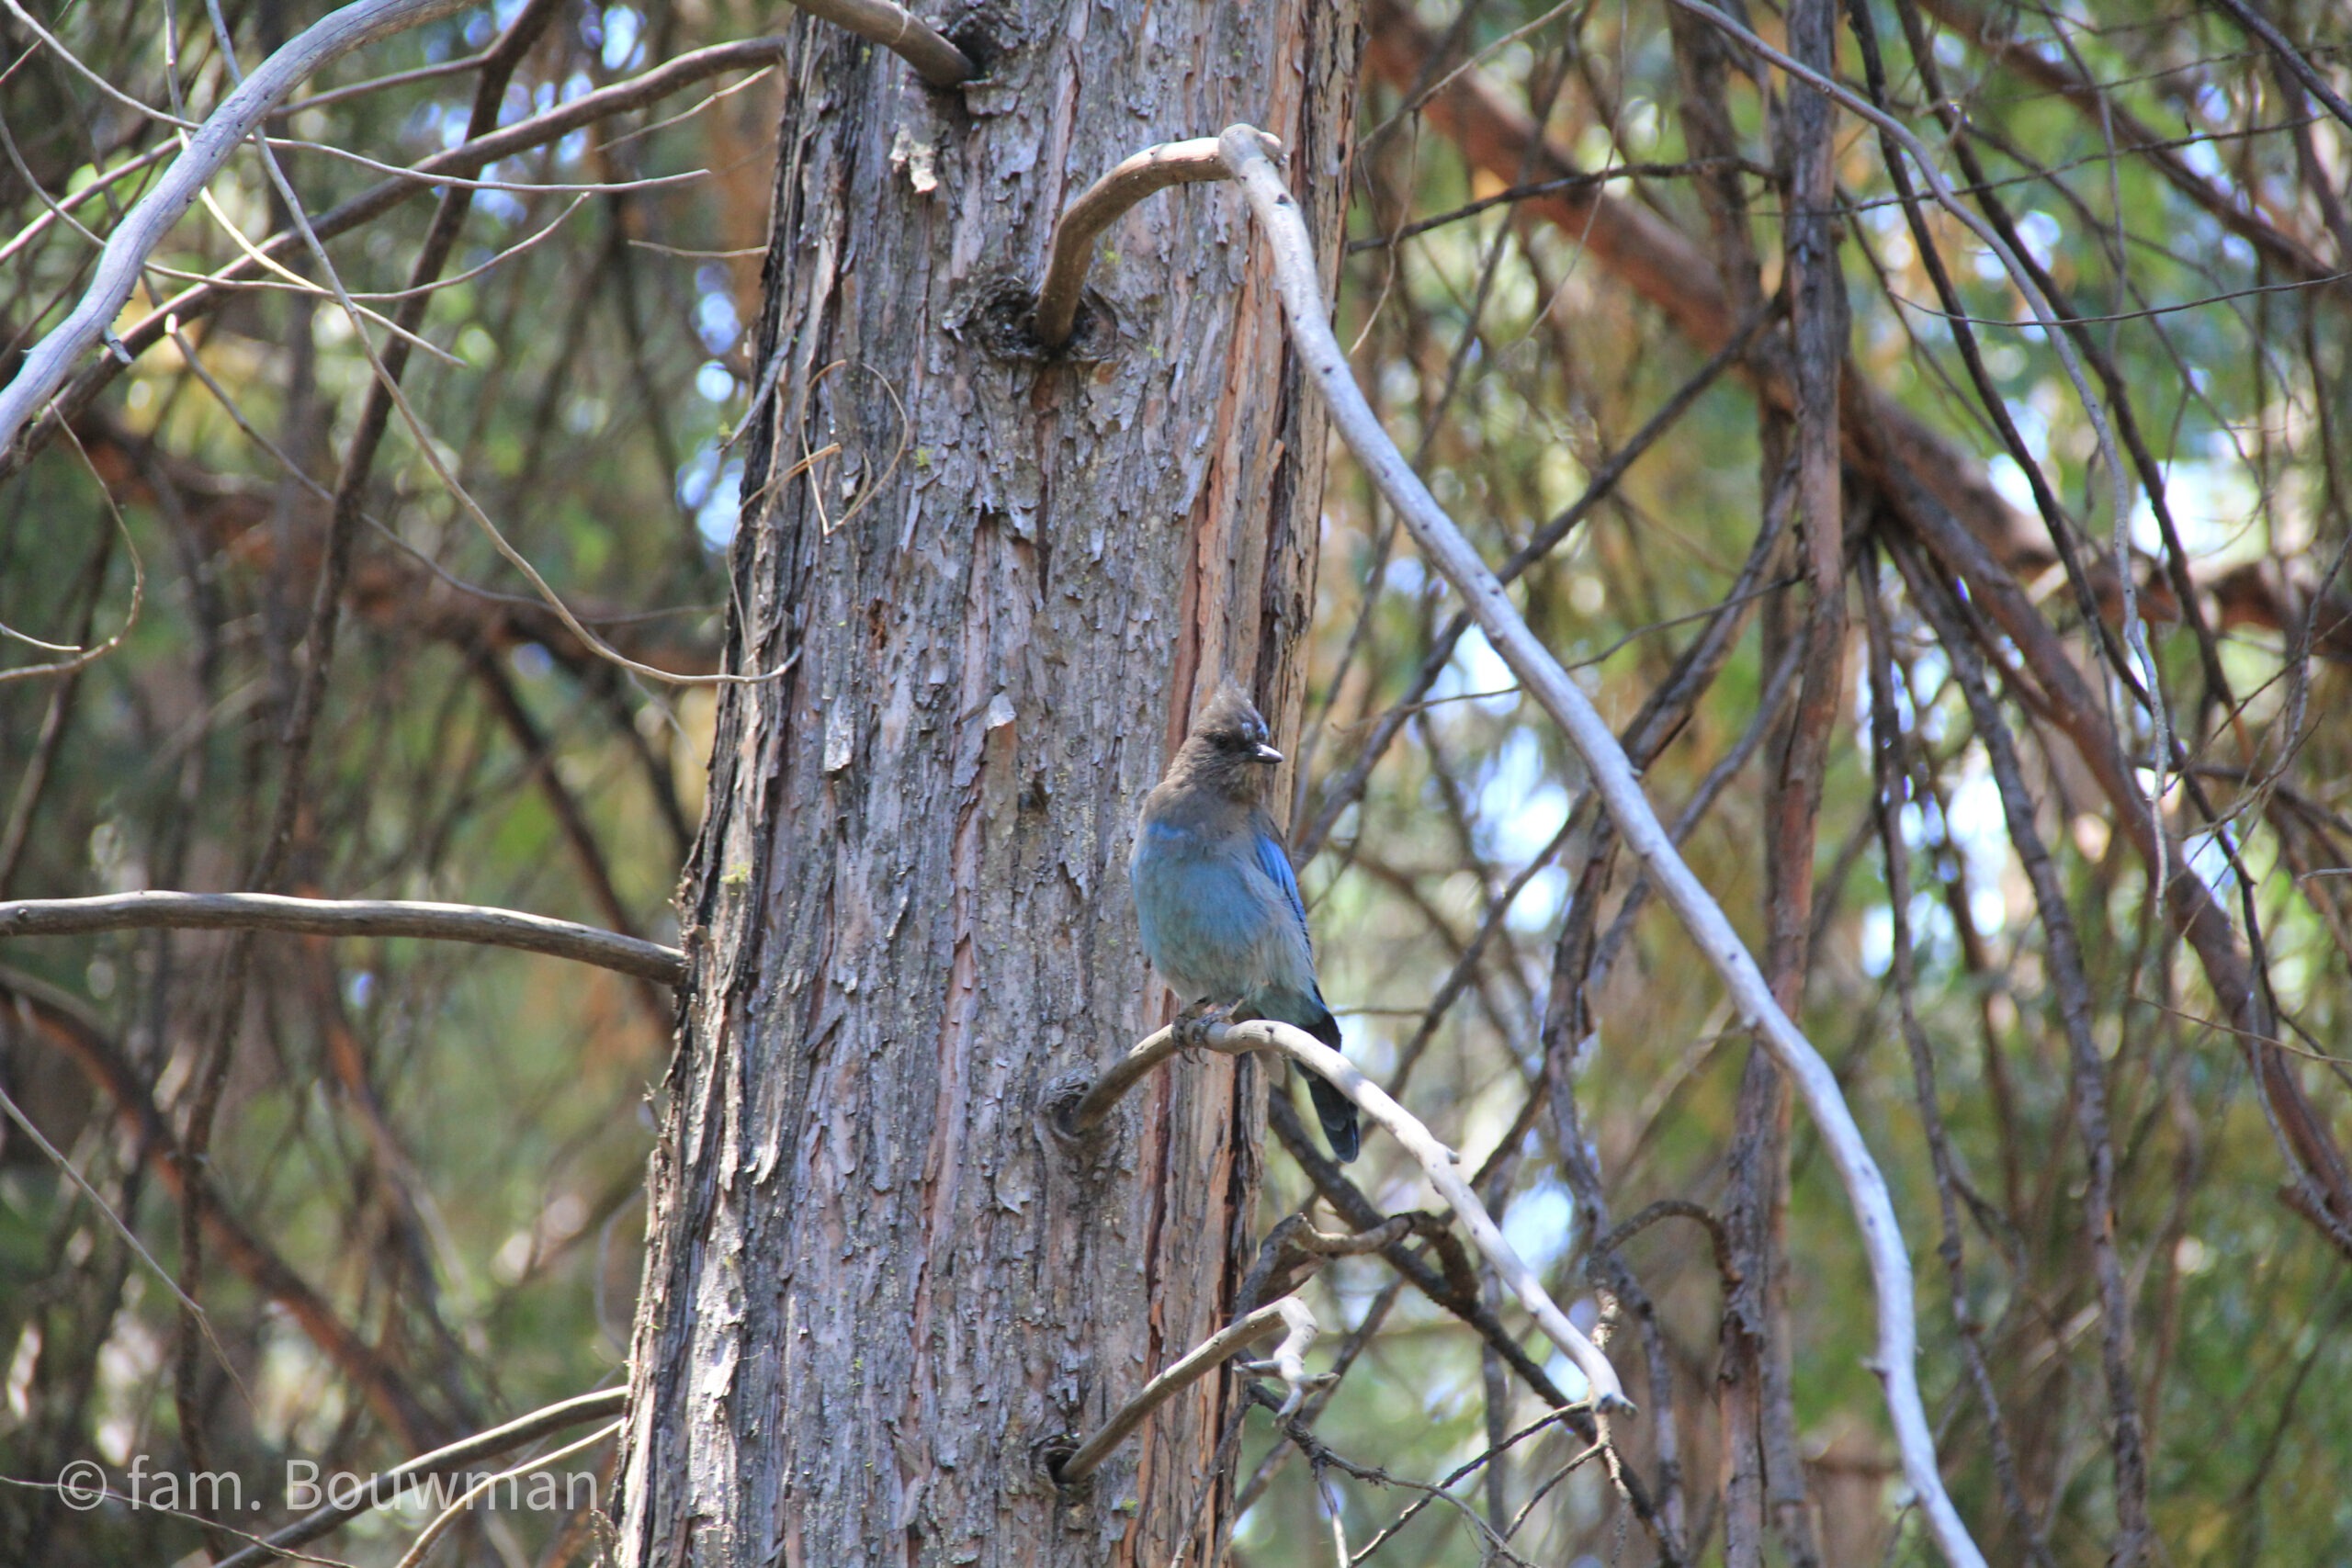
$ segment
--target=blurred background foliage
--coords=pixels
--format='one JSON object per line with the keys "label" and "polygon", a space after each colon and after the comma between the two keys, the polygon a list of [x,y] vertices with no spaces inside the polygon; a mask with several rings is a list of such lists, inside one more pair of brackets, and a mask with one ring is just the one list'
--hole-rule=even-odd
{"label": "blurred background foliage", "polygon": [[[215,1200],[371,1348],[392,1392],[325,1348],[261,1269],[215,1237],[203,1297],[243,1388],[196,1357],[196,1401],[175,1397],[175,1316],[166,1288],[14,1126],[0,1139],[0,1475],[53,1477],[70,1458],[179,1460],[191,1408],[213,1465],[276,1478],[290,1455],[361,1472],[620,1376],[644,1214],[645,1104],[666,1055],[667,999],[619,976],[494,951],[404,942],[259,939],[210,1152]],[[2143,493],[2131,522],[2167,710],[2221,821],[2170,791],[2190,865],[2241,922],[2254,915],[2290,1068],[2339,1147],[2352,1135],[2345,1068],[2352,733],[2322,591],[2347,539],[2344,438],[2351,138],[2223,10],[2124,3],[1991,12],[1871,6],[1894,107],[1942,149],[1929,111],[1956,105],[2031,254],[2091,328],[2134,405],[2205,620],[2210,660],[2157,559],[2167,543]],[[1951,660],[1893,568],[1858,545],[1841,715],[1825,779],[1801,1020],[1838,1073],[1895,1190],[1918,1277],[1922,1374],[1958,1502],[1997,1561],[2108,1561],[2119,1509],[2084,1164],[2047,933]],[[0,897],[239,886],[267,852],[328,503],[371,374],[300,256],[141,355],[0,492],[0,624],[51,643],[121,645],[75,673],[0,683]],[[628,655],[668,669],[716,668],[737,464],[727,439],[747,399],[781,87],[740,69],[497,161],[418,329],[406,386],[441,457],[565,599]],[[1578,766],[1475,632],[1420,695],[1414,682],[1454,606],[1343,461],[1329,496],[1293,817],[1331,998],[1354,1055],[1484,1172],[1507,1233],[1587,1325],[1603,1304],[1552,1115],[1541,1102],[1556,950],[1595,832]],[[1491,561],[1560,513],[1705,365],[1691,333],[1424,111],[1444,71],[1477,83],[1718,260],[1666,7],[1433,0],[1369,25],[1419,61],[1418,81],[1367,71],[1342,337],[1399,443]],[[2167,927],[2150,921],[2144,868],[2056,724],[2003,688],[2081,941],[2117,1161],[2115,1221],[2159,1561],[2306,1563],[2352,1555],[2347,1250],[2280,1197],[2289,1179],[2243,1043]],[[670,893],[692,840],[712,704],[594,655],[526,588],[442,484],[396,418],[361,491],[364,522],[283,886],[335,897],[436,898],[529,909],[673,941]],[[167,1155],[124,1087],[178,1123],[218,1030],[232,940],[209,932],[12,942],[0,956],[0,1083],[168,1269],[180,1239]],[[1753,383],[1719,376],[1529,571],[1530,621],[1623,725],[1669,679],[1748,558],[1771,491]],[[1716,1205],[1727,1180],[1745,1038],[1671,917],[1646,908],[1592,993],[1577,1110],[1619,1220],[1665,1198]],[[1825,1562],[1927,1561],[1868,1370],[1872,1303],[1835,1175],[1800,1118],[1787,1260],[1794,1421]],[[171,135],[1,19],[8,72],[0,319],[12,358],[76,293]],[[1336,1452],[1434,1482],[1544,1408],[1454,1317],[1373,1258],[1338,1261],[1310,1288],[1349,1371],[1316,1429]],[[2005,450],[1875,141],[1838,122],[1851,371],[1935,431],[2018,517],[2035,509]],[[305,89],[280,156],[314,214],[467,133],[473,73],[525,7],[506,0],[364,51]],[[1529,1562],[1639,1562],[1658,1553],[1583,1447],[1555,1427],[1464,1479],[1381,1549],[1396,1564],[1483,1562],[1478,1515]],[[1773,687],[1753,623],[1645,772],[1668,818],[1745,743],[1685,852],[1755,945]],[[2096,563],[2111,528],[2096,438],[2045,338],[1996,259],[1946,213],[1923,219],[1979,319],[1983,364]],[[1668,1217],[1626,1242],[1669,1365],[1694,1561],[1721,1561],[1723,1287],[1707,1231]],[[777,6],[552,5],[491,108],[513,124],[711,44],[808,25]],[[114,91],[199,112],[226,90],[203,8],[43,5],[31,13]],[[1911,784],[1892,818],[1909,860],[1910,997],[1959,1174],[1939,1190],[1900,1018],[1897,924],[1874,813],[1863,594],[1884,608]],[[1253,1425],[1234,1561],[1321,1561],[1334,1502],[1358,1550],[1413,1496],[1309,1469]],[[0,1560],[166,1562],[196,1549],[187,1520],[0,1487]],[[288,212],[258,158],[241,156],[157,255],[133,317],[277,230]],[[1736,65],[1725,99],[1767,295],[1778,286],[1775,107]],[[422,195],[332,247],[344,282],[388,313],[434,217]],[[2011,558],[2139,757],[2150,737],[2049,554]],[[585,1556],[585,1518],[485,1515],[441,1559],[516,1563]],[[1429,1201],[1408,1164],[1375,1138],[1351,1175],[1384,1209]],[[2344,14],[2312,3],[2279,14],[2341,92]],[[279,0],[224,10],[246,63],[307,21]],[[394,1512],[350,1527],[334,1555],[392,1562],[422,1521]],[[2004,1497],[1964,1337],[1988,1366],[2026,1517]],[[1357,798],[1337,792],[1386,714],[1410,704]],[[1306,1204],[1304,1173],[1270,1157],[1266,1220]],[[1962,1247],[1964,1335],[1936,1245],[1950,1201]],[[1621,864],[1597,912],[1608,931],[1633,877]]]}

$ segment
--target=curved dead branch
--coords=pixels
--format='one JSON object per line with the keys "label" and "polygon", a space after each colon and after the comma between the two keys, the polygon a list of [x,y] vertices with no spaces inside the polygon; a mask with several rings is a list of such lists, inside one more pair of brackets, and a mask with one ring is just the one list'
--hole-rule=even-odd
{"label": "curved dead branch", "polygon": [[943,88],[955,86],[978,74],[977,66],[963,51],[931,26],[890,0],[793,0],[798,8],[899,54],[931,85]]}
{"label": "curved dead branch", "polygon": [[[1071,336],[1096,238],[1122,215],[1153,193],[1178,184],[1220,181],[1227,177],[1214,137],[1159,144],[1127,158],[1091,185],[1072,202],[1054,230],[1047,268],[1038,288],[1033,330],[1039,344],[1049,351],[1060,348]],[[1269,134],[1264,140],[1272,156],[1281,156],[1281,142]]]}
{"label": "curved dead branch", "polygon": [[1247,127],[1235,127],[1220,138],[1225,156],[1267,241],[1290,329],[1306,373],[1326,397],[1336,427],[1430,562],[1462,596],[1487,639],[1582,755],[1619,830],[1722,978],[1740,1014],[1798,1086],[1847,1190],[1871,1266],[1880,1327],[1873,1368],[1881,1378],[1907,1478],[1947,1558],[1968,1568],[1984,1562],[1945,1490],[1916,1376],[1917,1337],[1910,1262],[1886,1183],[1826,1063],[1776,1001],[1759,968],[1713,898],[1682,860],[1607,722],[1520,615],[1485,562],[1397,451],[1363,396],[1328,321],[1309,236],[1294,200]]}

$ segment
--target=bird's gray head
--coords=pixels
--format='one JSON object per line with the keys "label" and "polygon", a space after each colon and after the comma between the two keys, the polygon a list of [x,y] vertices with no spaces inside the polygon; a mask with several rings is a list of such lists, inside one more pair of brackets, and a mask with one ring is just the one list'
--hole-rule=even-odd
{"label": "bird's gray head", "polygon": [[1170,766],[1170,776],[1243,800],[1256,802],[1271,776],[1271,768],[1284,759],[1270,743],[1267,722],[1241,690],[1229,682],[1223,683],[1194,725]]}

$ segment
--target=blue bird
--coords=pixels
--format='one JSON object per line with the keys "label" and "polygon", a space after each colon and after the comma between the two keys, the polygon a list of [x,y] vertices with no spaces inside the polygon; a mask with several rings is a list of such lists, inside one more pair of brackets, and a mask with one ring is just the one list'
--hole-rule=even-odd
{"label": "blue bird", "polygon": [[[1336,1050],[1341,1048],[1341,1030],[1319,992],[1304,903],[1283,844],[1262,804],[1262,794],[1283,755],[1269,744],[1265,720],[1240,690],[1227,682],[1214,697],[1143,806],[1130,866],[1143,947],[1152,964],[1179,997],[1203,1004],[1238,1005],[1247,1015],[1293,1024]],[[1308,1083],[1326,1139],[1339,1161],[1351,1161],[1360,1150],[1357,1107],[1319,1075],[1308,1074]]]}

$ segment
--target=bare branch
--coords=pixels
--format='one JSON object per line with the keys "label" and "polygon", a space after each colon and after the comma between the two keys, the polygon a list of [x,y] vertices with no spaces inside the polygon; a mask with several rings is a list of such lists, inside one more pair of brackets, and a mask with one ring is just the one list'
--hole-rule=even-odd
{"label": "bare branch", "polygon": [[79,898],[0,902],[0,939],[153,928],[273,931],[336,936],[417,937],[518,949],[573,960],[663,984],[676,985],[684,976],[684,955],[677,949],[570,921],[492,907],[403,900],[327,900],[266,894],[144,891]]}
{"label": "bare branch", "polygon": [[184,1292],[170,1271],[155,1259],[129,1225],[75,1165],[19,1107],[4,1087],[0,1087],[0,1109],[92,1203],[135,1254],[198,1322],[207,1343],[214,1351],[224,1372],[238,1390],[249,1408],[254,1408],[252,1397],[237,1372],[234,1361],[216,1336],[209,1314]]}
{"label": "bare branch", "polygon": [[2096,127],[2109,130],[2121,150],[2131,151],[2146,159],[2163,178],[2220,222],[2303,280],[2318,280],[2333,270],[2304,237],[2292,231],[2256,183],[2233,189],[2194,170],[2177,148],[2123,105],[2100,83],[2018,37],[2008,11],[1985,8],[1973,0],[1923,0],[1922,8],[1980,49],[1987,58],[2025,81],[2067,99]]}
{"label": "bare branch", "polygon": [[[198,1210],[202,1224],[223,1260],[301,1328],[325,1359],[351,1381],[385,1425],[405,1440],[420,1444],[440,1434],[442,1424],[420,1404],[399,1371],[282,1258],[213,1196]],[[144,1077],[74,998],[34,978],[0,968],[0,999],[42,1038],[72,1058],[88,1079],[113,1101],[118,1119],[162,1184],[183,1206],[209,1179],[206,1168],[185,1156],[185,1147],[164,1121]]]}
{"label": "bare branch", "polygon": [[1319,1326],[1309,1310],[1292,1294],[1271,1304],[1281,1315],[1289,1329],[1271,1358],[1241,1364],[1241,1370],[1252,1375],[1279,1377],[1288,1390],[1277,1416],[1284,1420],[1296,1413],[1310,1388],[1325,1381],[1306,1372],[1304,1357],[1319,1334]]}
{"label": "bare branch", "polygon": [[2219,4],[2250,33],[2273,51],[2282,65],[2306,88],[2312,92],[2347,130],[2352,130],[2352,107],[2311,63],[2301,51],[2249,0],[2219,0]]}
{"label": "bare branch", "polygon": [[1948,1559],[1965,1568],[1984,1562],[1945,1489],[1916,1378],[1917,1340],[1910,1262],[1888,1189],[1826,1062],[1775,1000],[1754,959],[1713,898],[1681,859],[1606,721],[1521,616],[1475,549],[1396,449],[1359,389],[1328,321],[1309,237],[1291,196],[1247,127],[1236,127],[1220,138],[1225,156],[1266,236],[1291,330],[1306,369],[1330,404],[1334,425],[1404,522],[1424,555],[1461,594],[1492,646],[1560,726],[1583,757],[1621,834],[1648,866],[1652,877],[1724,983],[1739,1011],[1802,1091],[1848,1192],[1872,1269],[1880,1322],[1873,1368],[1883,1381],[1905,1472]]}
{"label": "bare branch", "polygon": [[587,1436],[504,1471],[481,1477],[436,1515],[415,1538],[397,1563],[395,1568],[417,1568],[435,1543],[485,1495],[493,1495],[496,1486],[604,1443],[623,1430],[624,1422],[616,1419]]}

